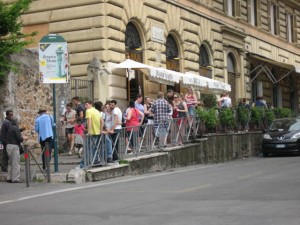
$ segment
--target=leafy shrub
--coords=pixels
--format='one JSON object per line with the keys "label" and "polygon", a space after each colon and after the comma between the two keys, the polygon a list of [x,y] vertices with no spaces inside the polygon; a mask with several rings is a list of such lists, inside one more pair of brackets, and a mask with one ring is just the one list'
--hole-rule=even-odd
{"label": "leafy shrub", "polygon": [[252,107],[251,112],[251,121],[254,125],[255,124],[259,125],[263,121],[264,109],[260,107]]}
{"label": "leafy shrub", "polygon": [[206,128],[208,131],[209,132],[215,132],[217,126],[219,122],[216,111],[216,109],[214,108],[210,109],[200,110],[197,110],[197,114],[202,122],[204,123]]}
{"label": "leafy shrub", "polygon": [[248,108],[246,108],[242,106],[238,106],[237,108],[237,112],[236,117],[237,115],[237,121],[238,121],[242,124],[247,124],[249,120],[250,115],[249,117],[250,112],[249,114],[250,109]]}
{"label": "leafy shrub", "polygon": [[217,98],[215,94],[203,94],[202,99],[203,99],[203,103],[205,108],[215,108],[217,105]]}
{"label": "leafy shrub", "polygon": [[274,110],[277,118],[282,118],[291,117],[292,113],[291,109],[285,108],[275,108]]}
{"label": "leafy shrub", "polygon": [[229,128],[233,128],[235,124],[235,117],[233,112],[232,109],[228,108],[223,108],[219,110],[219,116],[220,124],[225,127]]}
{"label": "leafy shrub", "polygon": [[275,114],[274,109],[265,109],[265,113],[264,117],[267,123],[270,124],[272,123],[275,118]]}

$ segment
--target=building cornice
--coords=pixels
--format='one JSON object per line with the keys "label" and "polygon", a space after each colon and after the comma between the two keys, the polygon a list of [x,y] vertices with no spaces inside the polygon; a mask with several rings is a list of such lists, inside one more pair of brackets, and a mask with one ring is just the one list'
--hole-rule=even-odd
{"label": "building cornice", "polygon": [[[219,11],[215,10],[208,6],[204,7],[203,4],[200,4],[193,1],[179,0],[162,0],[168,3],[188,11],[197,15],[199,15],[221,25],[225,25],[231,27],[235,27],[239,30],[245,30],[247,36],[252,36],[259,40],[263,41],[269,44],[276,46],[289,52],[294,54],[299,55],[299,46],[296,44],[291,44],[284,40],[280,39],[276,36],[272,36],[272,35],[259,29],[236,18],[228,16],[219,12]],[[294,2],[297,0],[289,0]],[[251,35],[255,33],[255,36]]]}
{"label": "building cornice", "polygon": [[289,6],[295,9],[300,10],[300,4],[299,0],[285,0],[284,3]]}

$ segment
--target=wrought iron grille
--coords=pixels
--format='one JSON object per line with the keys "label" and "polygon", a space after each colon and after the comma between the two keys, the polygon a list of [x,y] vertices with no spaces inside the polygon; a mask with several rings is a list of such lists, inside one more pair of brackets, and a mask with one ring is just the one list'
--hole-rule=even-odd
{"label": "wrought iron grille", "polygon": [[71,79],[71,93],[72,97],[78,96],[79,97],[83,99],[85,99],[94,100],[93,85],[93,81],[88,80],[74,79],[75,78]]}
{"label": "wrought iron grille", "polygon": [[132,23],[128,23],[126,27],[125,38],[125,46],[130,49],[136,49],[141,47],[142,46],[141,41],[138,30],[137,29]]}
{"label": "wrought iron grille", "polygon": [[171,35],[168,35],[166,45],[166,55],[167,59],[173,59],[179,57],[179,52],[176,41],[175,40]]}

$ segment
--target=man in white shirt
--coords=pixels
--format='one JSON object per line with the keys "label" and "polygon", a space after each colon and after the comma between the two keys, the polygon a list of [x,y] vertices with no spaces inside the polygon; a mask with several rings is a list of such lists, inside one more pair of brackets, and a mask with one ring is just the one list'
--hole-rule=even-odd
{"label": "man in white shirt", "polygon": [[108,131],[111,135],[113,142],[113,159],[114,161],[119,159],[118,155],[119,151],[119,133],[121,132],[122,126],[121,127],[122,121],[122,112],[119,107],[115,106],[117,105],[117,101],[115,100],[111,100],[110,103],[110,107],[112,111],[113,117],[113,125],[109,131]]}
{"label": "man in white shirt", "polygon": [[230,108],[232,107],[232,103],[231,98],[230,98],[228,93],[224,93],[218,101],[219,106],[222,108]]}

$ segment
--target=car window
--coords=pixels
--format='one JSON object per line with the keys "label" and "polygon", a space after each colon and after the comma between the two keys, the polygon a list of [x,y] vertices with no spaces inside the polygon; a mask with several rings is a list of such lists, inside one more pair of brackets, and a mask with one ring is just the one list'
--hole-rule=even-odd
{"label": "car window", "polygon": [[293,130],[299,130],[300,128],[300,122],[296,120],[292,119],[293,120],[289,119],[284,120],[280,119],[282,120],[277,120],[273,121],[272,125],[270,127],[270,131],[275,131],[282,130],[286,131]]}
{"label": "car window", "polygon": [[287,130],[291,131],[295,131],[300,130],[300,123],[298,122],[293,124],[289,127],[289,129]]}

